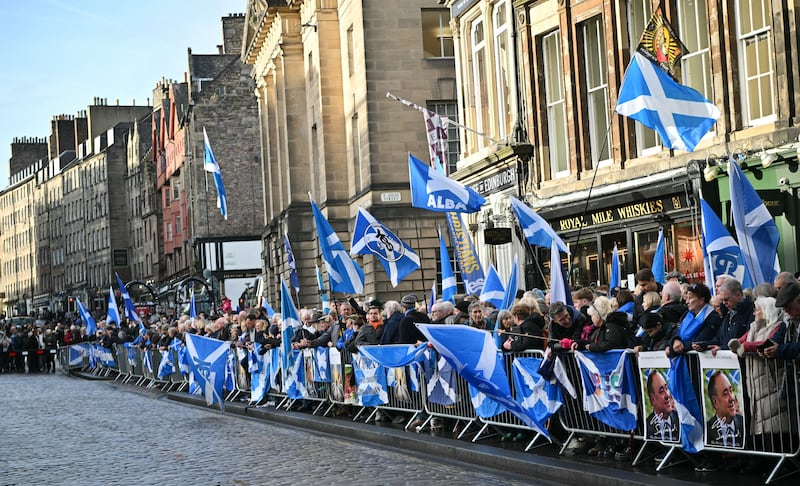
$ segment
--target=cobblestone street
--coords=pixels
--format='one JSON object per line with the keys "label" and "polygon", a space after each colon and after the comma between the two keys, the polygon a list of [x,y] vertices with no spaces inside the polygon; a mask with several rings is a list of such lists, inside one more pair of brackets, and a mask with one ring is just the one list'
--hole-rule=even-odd
{"label": "cobblestone street", "polygon": [[0,461],[0,485],[58,484],[76,485],[139,484],[255,485],[264,484],[372,484],[393,485],[416,484],[532,484],[524,478],[499,476],[495,471],[479,470],[468,465],[438,462],[400,452],[238,416],[181,404],[133,388],[104,381],[87,381],[57,374],[53,375],[3,375],[1,379],[6,444],[12,445]]}

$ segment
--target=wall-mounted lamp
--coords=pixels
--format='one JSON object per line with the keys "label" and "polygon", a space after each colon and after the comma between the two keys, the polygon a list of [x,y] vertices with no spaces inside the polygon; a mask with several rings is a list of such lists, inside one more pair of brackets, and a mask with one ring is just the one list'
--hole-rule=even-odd
{"label": "wall-mounted lamp", "polygon": [[[761,166],[766,169],[766,168],[770,167],[773,163],[779,159],[779,157],[775,152],[771,153],[766,150],[764,146],[764,140],[761,143],[761,150],[759,156],[761,159]],[[774,149],[774,144],[769,140],[765,140],[772,144]]]}
{"label": "wall-mounted lamp", "polygon": [[301,28],[313,28],[314,32],[317,32],[317,25],[315,24],[307,23],[303,23],[302,25],[301,23]]}
{"label": "wall-mounted lamp", "polygon": [[704,180],[709,183],[715,180],[720,171],[720,167],[719,163],[715,160],[717,156],[712,154],[709,154],[706,160],[705,167],[703,171]]}

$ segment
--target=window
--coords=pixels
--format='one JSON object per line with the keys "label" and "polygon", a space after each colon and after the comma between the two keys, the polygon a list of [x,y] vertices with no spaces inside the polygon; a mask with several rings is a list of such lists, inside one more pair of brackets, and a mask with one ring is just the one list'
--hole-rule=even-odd
{"label": "window", "polygon": [[[643,32],[652,15],[652,8],[649,0],[630,0],[628,7],[628,21],[629,43],[632,56],[638,46]],[[644,126],[636,120],[635,125],[635,132],[637,151],[637,155],[641,156],[659,152],[661,149],[659,139],[655,131]]]}
{"label": "window", "polygon": [[[457,170],[457,163],[460,157],[460,132],[458,126],[449,122],[447,129],[447,141],[448,145],[447,154],[447,165],[446,169],[447,175]],[[427,109],[439,115],[444,116],[453,122],[458,123],[458,109],[456,101],[439,101],[428,103]]]}
{"label": "window", "polygon": [[172,199],[177,201],[180,197],[180,181],[176,179],[175,178],[172,182]]}
{"label": "window", "polygon": [[708,22],[705,0],[678,0],[678,33],[688,52],[684,53],[681,59],[681,74],[683,83],[697,90],[709,100],[713,99],[709,45]]}
{"label": "window", "polygon": [[549,163],[551,179],[562,177],[569,174],[565,99],[564,90],[564,81],[563,64],[560,46],[560,31],[556,30],[542,38],[544,77],[547,126],[547,143],[544,149],[543,159]]}
{"label": "window", "polygon": [[[479,18],[472,23],[470,32],[471,44],[471,52],[472,78],[473,101],[475,108],[475,125],[478,132],[484,132],[488,127],[488,91],[486,75],[486,48],[484,33],[483,29],[484,25],[483,20]],[[473,134],[477,138],[475,147],[479,149],[485,146],[486,141],[483,137]]]}
{"label": "window", "polygon": [[352,77],[354,73],[354,34],[353,27],[351,26],[347,29],[346,34],[347,57],[348,63],[348,69],[349,77]]}
{"label": "window", "polygon": [[586,72],[586,94],[592,167],[596,165],[603,166],[611,164],[609,132],[609,113],[606,58],[605,43],[601,16],[586,21],[582,26],[582,30],[584,45],[584,60]]}
{"label": "window", "polygon": [[422,23],[423,53],[426,58],[450,58],[454,57],[454,49],[452,32],[449,24],[450,20],[450,13],[448,9],[422,9],[421,13]]}
{"label": "window", "polygon": [[172,222],[167,222],[166,225],[166,237],[167,241],[171,241],[173,237],[173,229]]}
{"label": "window", "polygon": [[743,113],[745,121],[751,126],[767,123],[776,120],[774,101],[775,97],[773,76],[770,15],[771,11],[771,4],[769,0],[738,0],[736,4],[737,10],[737,35],[740,46],[739,55],[740,70],[742,79]]}
{"label": "window", "polygon": [[351,119],[351,140],[353,160],[353,167],[355,184],[356,190],[360,192],[363,188],[361,156],[360,131],[358,116],[356,112]]}
{"label": "window", "polygon": [[509,35],[511,28],[509,18],[507,1],[503,1],[494,5],[493,10],[494,36],[494,58],[497,88],[497,118],[499,122],[499,137],[504,140],[509,134],[514,115],[514,110],[511,104],[512,97],[510,91],[515,85],[510,78],[513,70],[511,64],[511,54],[509,50],[513,47],[510,42]]}

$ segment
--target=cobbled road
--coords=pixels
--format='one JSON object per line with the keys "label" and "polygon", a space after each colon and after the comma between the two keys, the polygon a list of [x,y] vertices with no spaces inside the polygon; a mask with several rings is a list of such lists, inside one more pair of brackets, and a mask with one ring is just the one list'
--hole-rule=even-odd
{"label": "cobbled road", "polygon": [[500,476],[497,472],[457,463],[436,461],[404,452],[336,438],[267,422],[178,403],[141,390],[107,381],[88,381],[56,373],[48,375],[0,375],[0,398],[3,450],[0,456],[0,485],[321,485],[336,484],[359,485],[497,485],[532,484],[519,476]]}

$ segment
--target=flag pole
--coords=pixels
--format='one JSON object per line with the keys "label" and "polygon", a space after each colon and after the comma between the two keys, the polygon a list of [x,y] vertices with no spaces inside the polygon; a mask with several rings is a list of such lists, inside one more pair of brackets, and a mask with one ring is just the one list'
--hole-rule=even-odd
{"label": "flag pole", "polygon": [[[465,130],[484,138],[496,144],[502,143],[501,141],[497,140],[486,134],[466,126],[460,123],[456,122],[445,116],[439,115],[447,124],[451,124]],[[407,106],[422,112],[426,111],[430,111],[425,108],[407,100],[398,97],[387,91],[386,97],[398,101]]]}
{"label": "flag pole", "polygon": [[[416,234],[416,245],[420,252],[420,263],[424,262],[421,256],[422,250],[420,244],[421,237],[420,235],[420,231],[418,223],[419,218],[414,218]],[[423,282],[423,302],[428,302],[427,297],[426,288],[425,269],[424,271],[425,266],[421,264],[419,267],[421,274],[421,278]],[[427,313],[429,313],[431,309],[427,309]],[[434,285],[435,283],[435,275],[434,277]]]}

